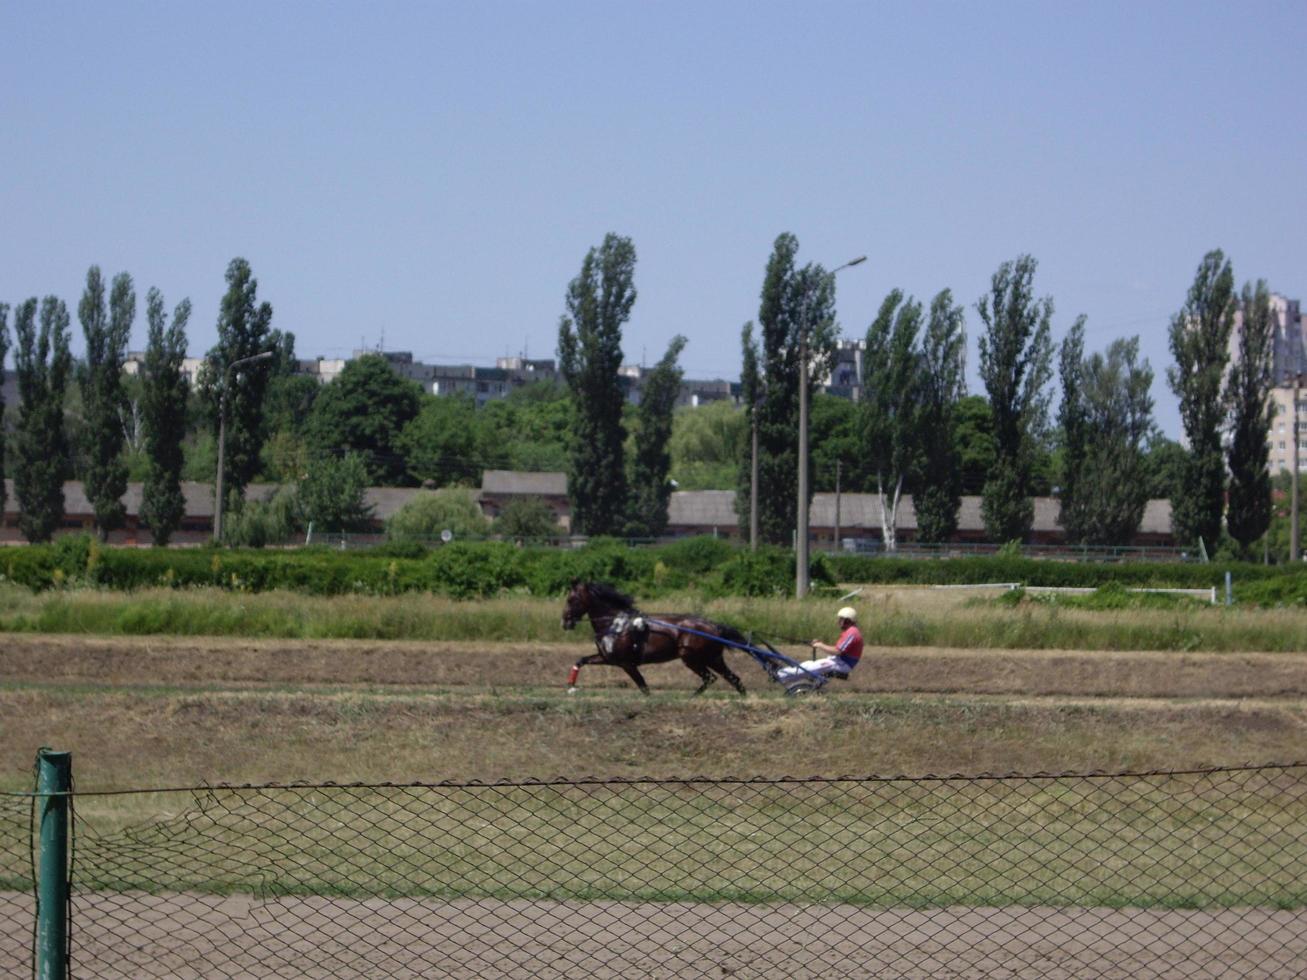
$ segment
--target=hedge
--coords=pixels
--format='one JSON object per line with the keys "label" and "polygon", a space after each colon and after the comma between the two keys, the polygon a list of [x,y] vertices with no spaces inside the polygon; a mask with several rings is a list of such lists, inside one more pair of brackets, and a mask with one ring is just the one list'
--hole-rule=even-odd
{"label": "hedge", "polygon": [[[632,548],[620,542],[599,540],[577,549],[525,548],[502,542],[453,543],[412,558],[371,551],[342,552],[320,547],[281,551],[250,549],[193,548],[147,549],[105,547],[85,536],[68,536],[51,545],[15,546],[0,552],[0,577],[36,591],[80,584],[121,591],[157,587],[216,587],[237,591],[259,592],[277,589],[320,595],[428,592],[459,598],[474,598],[515,591],[538,595],[562,595],[574,578],[603,581],[647,595],[695,589],[709,595],[785,595],[794,585],[793,555],[786,551],[765,548],[755,555],[710,538],[688,540],[658,548]],[[834,584],[825,562],[814,562],[814,583]]]}
{"label": "hedge", "polygon": [[1126,561],[1114,563],[1069,561],[1016,557],[982,556],[941,559],[917,559],[848,555],[838,555],[830,558],[838,581],[884,584],[965,584],[1008,582],[1040,586],[1097,587],[1113,583],[1141,587],[1205,588],[1223,586],[1225,571],[1230,571],[1236,583],[1307,576],[1307,565],[1297,568],[1241,562],[1193,563]]}
{"label": "hedge", "polygon": [[[561,596],[573,578],[604,581],[646,597],[693,590],[708,597],[789,595],[794,587],[794,559],[791,551],[765,547],[755,553],[714,538],[692,538],[657,547],[633,548],[616,541],[597,540],[577,549],[522,547],[500,542],[453,543],[409,558],[412,552],[337,551],[319,547],[284,550],[196,548],[147,549],[104,547],[87,536],[68,536],[51,545],[14,546],[0,551],[0,576],[36,591],[80,583],[119,591],[155,587],[211,587],[256,592],[277,589],[321,595],[429,592],[459,598],[474,598],[510,592]],[[1233,573],[1238,597],[1274,604],[1307,602],[1307,567],[1290,568],[1243,563],[1191,564],[1130,562],[1105,564],[1008,557],[983,557],[919,559],[816,554],[811,571],[813,586],[833,588],[837,582],[884,584],[966,584],[1013,581],[1026,585],[1220,587],[1227,569]]]}

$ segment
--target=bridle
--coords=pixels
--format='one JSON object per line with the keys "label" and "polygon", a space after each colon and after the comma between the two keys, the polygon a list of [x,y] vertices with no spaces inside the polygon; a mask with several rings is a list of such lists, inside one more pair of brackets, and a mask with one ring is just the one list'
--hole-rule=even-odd
{"label": "bridle", "polygon": [[563,618],[564,629],[572,629],[584,618],[589,618],[595,633],[595,641],[602,653],[601,639],[614,633],[613,625],[623,618],[635,615],[634,610],[618,610],[614,612],[597,614],[593,609],[589,608],[591,597],[585,589],[586,602],[585,607],[578,615],[572,615],[572,600],[575,594],[571,592]]}

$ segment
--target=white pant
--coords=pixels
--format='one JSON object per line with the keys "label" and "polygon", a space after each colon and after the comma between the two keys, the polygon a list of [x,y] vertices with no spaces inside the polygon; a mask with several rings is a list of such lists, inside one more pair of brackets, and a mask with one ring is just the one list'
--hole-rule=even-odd
{"label": "white pant", "polygon": [[830,656],[803,662],[799,667],[784,667],[776,672],[775,677],[778,681],[788,681],[810,673],[828,676],[837,673],[845,673],[849,671],[848,665],[841,659],[835,656]]}

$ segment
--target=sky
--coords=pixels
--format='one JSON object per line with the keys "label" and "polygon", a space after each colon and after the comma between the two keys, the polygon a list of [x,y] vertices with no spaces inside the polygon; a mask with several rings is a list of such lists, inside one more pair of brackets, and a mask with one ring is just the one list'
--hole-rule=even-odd
{"label": "sky", "polygon": [[[227,262],[246,257],[281,330],[294,332],[299,357],[342,357],[361,347],[411,351],[419,361],[489,365],[503,355],[554,356],[566,288],[588,250],[613,231],[634,240],[638,298],[623,337],[626,361],[654,363],[677,333],[690,341],[680,360],[688,378],[739,378],[741,325],[756,318],[764,267],[777,234],[797,235],[800,261],[833,267],[862,254],[868,262],[839,273],[837,307],[844,336],[862,338],[885,293],[897,287],[927,303],[943,287],[967,308],[969,390],[983,394],[977,375],[978,302],[999,264],[1026,252],[1038,258],[1035,292],[1053,297],[1055,342],[1085,313],[1088,351],[1136,333],[1155,374],[1156,421],[1167,436],[1181,435],[1175,398],[1166,384],[1167,327],[1207,250],[1223,248],[1240,283],[1264,277],[1274,291],[1307,300],[1302,228],[1307,210],[1307,94],[1301,52],[1307,33],[1307,3],[823,2],[507,2],[43,3],[9,0],[0,9],[0,119],[6,139],[0,163],[0,303],[54,293],[75,309],[90,265],[133,275],[140,297],[131,348],[145,346],[144,291],[157,286],[169,304],[191,299],[190,352],[199,357],[213,345]],[[84,346],[74,318],[73,352]]]}

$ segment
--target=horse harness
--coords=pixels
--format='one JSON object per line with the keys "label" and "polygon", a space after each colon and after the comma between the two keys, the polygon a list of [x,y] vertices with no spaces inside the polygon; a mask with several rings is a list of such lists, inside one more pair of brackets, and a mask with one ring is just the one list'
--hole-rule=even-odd
{"label": "horse harness", "polygon": [[618,640],[628,633],[632,634],[633,648],[638,657],[642,652],[644,643],[650,630],[649,624],[644,616],[637,611],[622,611],[611,617],[608,625],[601,635],[595,634],[596,646],[601,655],[609,658],[613,656]]}

